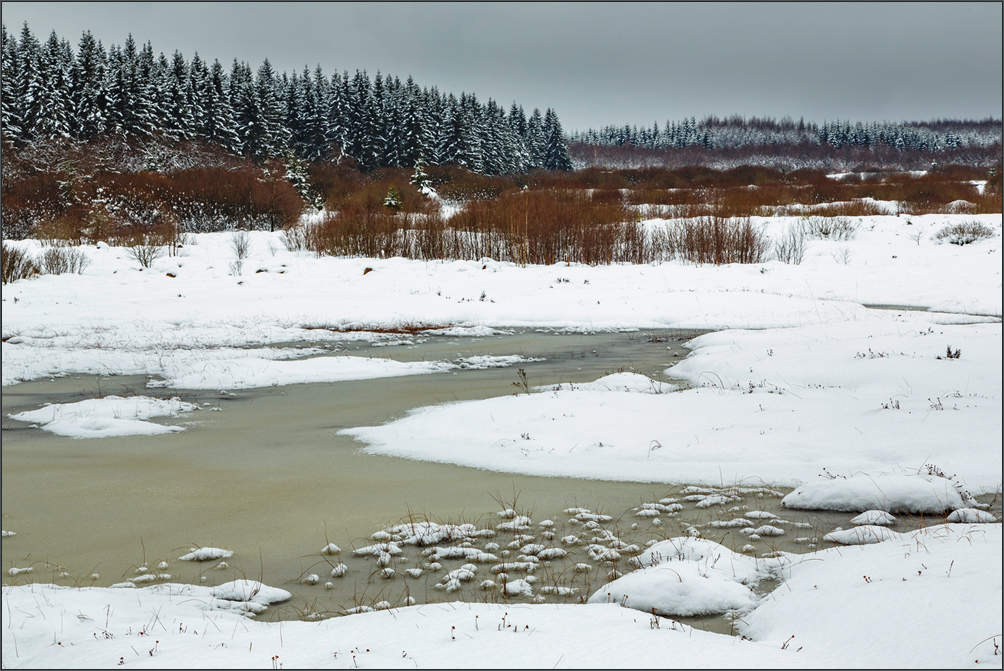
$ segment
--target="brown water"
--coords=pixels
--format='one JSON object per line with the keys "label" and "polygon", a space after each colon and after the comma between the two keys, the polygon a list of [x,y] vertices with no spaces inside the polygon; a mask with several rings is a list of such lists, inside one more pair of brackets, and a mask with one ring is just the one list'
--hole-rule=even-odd
{"label": "brown water", "polygon": [[[261,617],[320,617],[383,601],[401,606],[409,596],[419,600],[502,600],[499,592],[476,589],[482,580],[492,578],[489,563],[461,591],[448,594],[435,588],[443,572],[405,579],[402,570],[423,566],[420,550],[410,548],[391,562],[397,576],[384,581],[373,558],[353,558],[350,549],[369,544],[368,536],[407,517],[476,524],[493,530],[501,520],[494,514],[507,507],[532,515],[534,541],[568,548],[570,555],[536,571],[539,584],[575,588],[576,595],[547,597],[548,601],[568,602],[586,597],[626,563],[598,564],[586,575],[570,570],[574,563],[588,560],[581,545],[560,545],[559,538],[581,531],[562,510],[580,506],[615,517],[601,526],[631,545],[687,533],[690,527],[739,551],[750,541],[732,530],[712,528],[709,522],[743,515],[742,506],[775,512],[790,524],[784,536],[754,542],[752,553],[811,550],[824,532],[849,523],[847,514],[799,514],[777,510],[780,498],[772,493],[702,510],[687,501],[677,517],[663,517],[660,524],[636,517],[632,507],[679,494],[680,486],[524,476],[358,453],[359,443],[336,433],[343,428],[384,423],[413,408],[448,401],[486,398],[513,393],[514,367],[328,384],[296,385],[226,394],[145,389],[146,377],[75,376],[25,383],[3,389],[3,527],[18,534],[2,541],[3,568],[32,566],[35,570],[5,582],[43,581],[71,585],[108,585],[136,577],[135,569],[145,564],[174,581],[216,584],[244,576],[292,591],[295,598]],[[584,335],[525,332],[490,338],[405,338],[413,344],[377,348],[363,342],[338,348],[342,351],[403,360],[451,360],[461,356],[520,354],[546,360],[521,364],[531,386],[590,381],[610,372],[633,370],[659,379],[664,369],[687,354],[681,344],[698,332],[611,333]],[[136,393],[184,398],[216,407],[164,422],[188,427],[183,433],[84,441],[59,437],[8,419],[8,415],[52,402],[65,403],[103,395]],[[181,562],[176,559],[196,546],[223,547],[235,552],[225,569],[216,569],[217,562]],[[692,621],[696,626],[727,632],[731,626],[723,617]],[[498,543],[500,559],[513,560],[500,554],[514,536],[503,532],[474,544]],[[341,556],[322,556],[319,550],[331,541],[342,548]],[[343,561],[349,570],[343,578],[330,578],[331,568]],[[536,523],[553,519],[553,540]],[[442,560],[445,570],[457,569],[464,561]],[[313,572],[321,579],[316,586],[300,582]]]}

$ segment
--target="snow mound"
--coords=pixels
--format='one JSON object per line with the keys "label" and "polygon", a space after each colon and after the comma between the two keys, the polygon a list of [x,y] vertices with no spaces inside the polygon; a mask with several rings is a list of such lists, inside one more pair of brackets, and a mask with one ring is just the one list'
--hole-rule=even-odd
{"label": "snow mound", "polygon": [[[644,375],[626,372],[621,372],[604,376],[590,383],[580,385],[568,386],[575,390],[609,392],[628,392],[654,394],[667,393],[679,388],[675,385],[656,381]],[[563,384],[561,388],[566,388]]]}
{"label": "snow mound", "polygon": [[196,404],[184,402],[176,397],[168,400],[142,396],[126,397],[109,396],[70,403],[47,404],[40,409],[8,415],[11,419],[36,424],[43,430],[59,435],[75,438],[102,438],[135,435],[154,435],[182,431],[184,427],[166,426],[147,421],[154,417],[170,416],[176,417],[181,413],[198,409]]}
{"label": "snow mound", "polygon": [[902,535],[883,526],[871,525],[864,525],[851,529],[834,531],[825,535],[823,541],[844,545],[860,545],[877,543],[888,540],[893,540],[901,537]]}
{"label": "snow mound", "polygon": [[868,510],[856,516],[849,521],[856,525],[874,525],[889,526],[894,525],[896,521],[895,517],[883,510]]}
{"label": "snow mound", "polygon": [[948,516],[947,521],[954,523],[993,523],[997,522],[997,518],[989,512],[971,508],[961,508],[954,511]]}
{"label": "snow mound", "polygon": [[696,562],[676,562],[671,566],[664,564],[645,568],[618,578],[593,594],[587,602],[591,604],[616,603],[647,613],[652,613],[663,616],[692,616],[718,614],[732,609],[749,610],[755,606],[757,599],[752,589],[720,575],[716,572],[703,572]]}
{"label": "snow mound", "polygon": [[853,512],[872,510],[882,510],[893,513],[940,514],[966,506],[960,493],[949,479],[932,475],[920,474],[882,474],[871,476],[864,474],[857,474],[850,477],[838,477],[800,486],[782,499],[782,506],[793,509],[826,510]]}
{"label": "snow mound", "polygon": [[627,607],[658,615],[682,617],[722,613],[728,610],[749,611],[758,603],[758,597],[750,586],[774,573],[788,561],[785,555],[769,559],[759,559],[738,554],[717,543],[703,539],[680,537],[656,543],[630,562],[641,569],[616,579],[596,592],[589,598],[588,603],[619,603]]}
{"label": "snow mound", "polygon": [[233,556],[233,552],[225,549],[209,547],[192,548],[189,553],[178,558],[182,561],[200,561],[198,562],[227,558]]}
{"label": "snow mound", "polygon": [[[292,595],[284,590],[268,586],[256,581],[240,579],[217,586],[211,590],[212,596],[219,600],[238,604],[237,610],[250,614],[257,614],[267,609],[268,605],[285,601],[290,599]],[[217,609],[228,610],[235,610],[230,606],[214,602],[212,606]]]}
{"label": "snow mound", "polygon": [[533,596],[532,584],[522,579],[514,579],[506,582],[500,587],[504,595],[511,596]]}

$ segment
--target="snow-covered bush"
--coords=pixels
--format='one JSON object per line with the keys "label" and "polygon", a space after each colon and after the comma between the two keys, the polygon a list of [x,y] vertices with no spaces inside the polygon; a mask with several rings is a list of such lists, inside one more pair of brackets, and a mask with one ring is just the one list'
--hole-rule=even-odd
{"label": "snow-covered bush", "polygon": [[835,217],[814,216],[803,219],[803,226],[806,234],[815,238],[839,241],[853,239],[856,235],[859,226],[846,217]]}
{"label": "snow-covered bush", "polygon": [[978,221],[968,221],[947,226],[938,231],[933,237],[934,241],[939,244],[945,242],[962,246],[968,244],[981,240],[993,237],[994,233],[993,229]]}

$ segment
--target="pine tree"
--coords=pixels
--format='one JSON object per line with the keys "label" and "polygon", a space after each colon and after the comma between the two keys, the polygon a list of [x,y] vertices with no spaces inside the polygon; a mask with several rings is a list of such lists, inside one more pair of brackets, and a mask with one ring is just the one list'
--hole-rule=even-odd
{"label": "pine tree", "polygon": [[326,150],[340,156],[348,154],[348,130],[350,89],[348,72],[344,71],[340,76],[337,72],[332,75],[328,92],[327,111],[325,134],[325,144]]}
{"label": "pine tree", "polygon": [[190,102],[191,86],[188,66],[183,56],[179,51],[175,51],[166,77],[168,101],[168,113],[166,117],[165,129],[170,136],[177,140],[189,140],[193,138],[195,127],[195,119]]}
{"label": "pine tree", "polygon": [[460,100],[461,116],[461,144],[464,157],[464,164],[469,170],[479,173],[483,171],[483,155],[482,151],[483,139],[483,123],[481,107],[475,95],[462,93]]}
{"label": "pine tree", "polygon": [[226,77],[222,65],[215,59],[213,65],[210,70],[207,91],[208,100],[204,126],[204,133],[207,140],[218,144],[228,151],[240,154],[241,144],[237,130],[234,112],[231,106]]}
{"label": "pine tree", "polygon": [[425,171],[425,161],[420,157],[416,162],[414,168],[414,172],[410,180],[410,183],[423,192],[432,188],[432,184],[431,180]]}
{"label": "pine tree", "polygon": [[426,143],[425,120],[421,104],[421,93],[409,76],[404,92],[402,128],[400,144],[399,159],[401,165],[416,165],[425,159],[429,149]]}
{"label": "pine tree", "polygon": [[533,169],[543,168],[545,161],[546,137],[544,134],[544,119],[538,108],[535,108],[527,123],[526,145],[528,156],[528,168]]}
{"label": "pine tree", "polygon": [[72,101],[74,108],[74,134],[81,139],[89,140],[104,132],[106,124],[105,108],[107,104],[105,92],[105,78],[106,56],[99,42],[87,30],[82,36],[78,46],[77,56],[73,68],[73,77]]}
{"label": "pine tree", "polygon": [[556,113],[548,107],[544,123],[544,131],[546,139],[544,154],[544,168],[551,170],[571,170],[572,166],[568,155],[568,151],[561,125]]}
{"label": "pine tree", "polygon": [[204,141],[208,141],[208,135],[207,131],[209,110],[211,105],[210,94],[209,71],[204,61],[199,56],[196,51],[189,67],[189,87],[191,92],[189,103],[192,111],[193,125],[193,135]]}
{"label": "pine tree", "polygon": [[18,51],[20,80],[16,84],[16,100],[20,101],[22,111],[21,118],[21,139],[28,142],[35,137],[36,132],[35,128],[42,111],[41,105],[43,101],[43,82],[40,70],[41,46],[25,23],[21,32]]}
{"label": "pine tree", "polygon": [[443,109],[437,148],[437,162],[442,165],[455,164],[467,167],[467,157],[463,143],[463,114],[458,102],[453,94],[449,94]]}
{"label": "pine tree", "polygon": [[19,67],[20,63],[16,38],[7,32],[5,24],[2,28],[2,74],[0,74],[0,84],[2,88],[0,95],[0,134],[4,145],[15,143],[20,139],[22,132],[22,109],[17,96],[17,86],[21,77]]}

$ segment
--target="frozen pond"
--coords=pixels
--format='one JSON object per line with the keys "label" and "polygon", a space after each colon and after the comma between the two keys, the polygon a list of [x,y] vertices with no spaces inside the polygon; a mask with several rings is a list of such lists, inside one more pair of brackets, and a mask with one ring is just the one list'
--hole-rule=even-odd
{"label": "frozen pond", "polygon": [[[781,491],[768,482],[718,483],[733,498],[727,504],[701,507],[699,496],[683,486],[524,476],[358,453],[359,443],[336,432],[347,427],[378,425],[423,405],[512,394],[521,367],[530,386],[589,381],[625,369],[660,379],[664,369],[687,354],[681,344],[700,332],[672,331],[578,334],[526,331],[481,338],[400,336],[384,340],[379,347],[365,341],[337,346],[337,352],[414,361],[515,354],[540,360],[507,367],[326,384],[295,385],[231,393],[147,390],[147,377],[72,376],[8,386],[3,393],[3,526],[18,533],[3,542],[3,568],[33,565],[33,581],[70,585],[109,585],[137,578],[136,568],[171,574],[171,581],[217,584],[245,576],[288,589],[295,598],[262,617],[323,617],[385,601],[397,606],[407,601],[520,599],[480,585],[497,577],[492,565],[517,561],[525,545],[542,544],[566,551],[534,569],[510,569],[508,580],[532,578],[555,588],[547,599],[564,603],[588,597],[615,571],[629,571],[633,545],[644,550],[645,542],[692,533],[759,556],[775,550],[811,552],[823,534],[838,526],[848,527],[851,514],[779,511]],[[185,425],[188,430],[174,434],[86,440],[58,437],[6,418],[10,413],[113,394],[175,396],[202,405],[205,410],[163,423]],[[481,535],[467,539],[467,547],[498,558],[481,562],[475,578],[448,592],[440,587],[445,574],[468,562],[454,557],[440,559],[441,569],[425,566],[436,560],[414,546],[381,562],[378,554],[355,557],[351,551],[371,544],[370,535],[404,521],[472,523]],[[785,534],[752,540],[730,519],[745,518],[760,524],[775,514]],[[183,563],[177,559],[194,547],[223,547],[235,553],[221,569],[216,561]],[[599,557],[589,546],[597,536],[629,548],[616,559]],[[505,509],[531,518],[527,529],[498,529],[514,519]],[[731,630],[725,618],[694,623],[720,632]],[[646,504],[667,506],[659,515],[641,514]],[[321,555],[328,542],[339,546],[341,553]],[[899,530],[915,527],[919,520],[899,520]],[[332,579],[332,569],[344,562],[345,575]],[[406,576],[407,569],[423,569],[421,577]],[[581,519],[570,508],[589,509]],[[303,582],[314,573],[317,585]]]}

